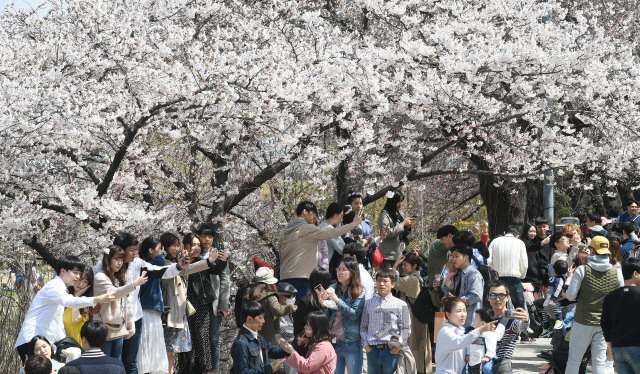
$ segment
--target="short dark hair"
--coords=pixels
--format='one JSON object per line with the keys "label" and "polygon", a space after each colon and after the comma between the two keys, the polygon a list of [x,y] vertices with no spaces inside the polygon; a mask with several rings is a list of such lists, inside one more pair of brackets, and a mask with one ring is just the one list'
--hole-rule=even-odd
{"label": "short dark hair", "polygon": [[458,230],[455,226],[451,225],[446,225],[438,229],[436,235],[437,239],[443,239],[441,238],[447,236],[450,234],[455,235],[458,231]]}
{"label": "short dark hair", "polygon": [[600,216],[594,212],[591,212],[587,213],[587,219],[588,219],[593,222],[597,225],[601,225],[602,219],[601,221],[601,216]]}
{"label": "short dark hair", "polygon": [[612,229],[609,231],[613,231],[618,233],[621,234],[624,232],[624,227],[625,223],[617,222],[616,223],[611,225],[610,229]]}
{"label": "short dark hair", "polygon": [[265,309],[261,304],[256,301],[249,300],[244,302],[241,309],[241,315],[244,322],[246,322],[249,317],[255,318],[261,315],[265,315]]}
{"label": "short dark hair", "polygon": [[343,251],[343,255],[353,255],[357,258],[355,259],[359,262],[362,262],[366,257],[366,249],[361,244],[357,243],[349,243],[344,246]]}
{"label": "short dark hair", "polygon": [[207,223],[200,225],[196,231],[197,236],[210,236],[215,237],[216,233],[215,230],[211,224]]}
{"label": "short dark hair", "polygon": [[117,233],[112,244],[120,247],[124,250],[131,246],[136,246],[139,244],[138,240],[135,236],[130,233],[126,232],[121,232]]}
{"label": "short dark hair", "polygon": [[413,266],[413,265],[417,265],[415,270],[419,270],[421,266],[422,260],[419,255],[413,252],[409,252],[411,253],[406,254],[404,260],[404,262],[406,262]]}
{"label": "short dark hair", "polygon": [[520,233],[520,227],[516,225],[509,225],[505,231],[506,234],[510,234],[516,236],[518,236]]}
{"label": "short dark hair", "polygon": [[27,347],[27,356],[31,356],[35,354],[35,347],[36,343],[40,340],[44,341],[51,347],[52,353],[53,355],[53,350],[52,345],[46,337],[41,335],[37,335],[32,338]]}
{"label": "short dark hair", "polygon": [[389,278],[392,282],[396,283],[396,272],[389,268],[383,268],[376,273],[376,281],[380,278]]}
{"label": "short dark hair", "polygon": [[548,219],[545,217],[536,217],[534,223],[535,221],[535,226],[544,225],[548,225],[549,223]]}
{"label": "short dark hair", "polygon": [[630,257],[623,261],[621,268],[624,280],[629,280],[633,278],[634,271],[640,274],[640,258],[638,258]]}
{"label": "short dark hair", "polygon": [[441,302],[445,313],[451,313],[453,309],[453,308],[456,304],[461,303],[466,307],[467,305],[466,301],[456,296],[451,296],[453,297],[448,297],[444,298]]}
{"label": "short dark hair", "polygon": [[60,275],[62,269],[64,269],[68,272],[69,271],[77,270],[83,272],[85,267],[85,266],[80,260],[77,256],[63,256],[58,260],[57,265],[57,275]]}
{"label": "short dark hair", "polygon": [[567,261],[560,260],[558,261],[556,261],[553,266],[553,269],[557,275],[562,275],[566,274],[568,270],[568,266],[566,262]]}
{"label": "short dark hair", "polygon": [[492,322],[494,318],[494,314],[493,309],[489,308],[480,308],[475,311],[475,313],[479,316],[482,321],[486,323],[490,323]]}
{"label": "short dark hair", "polygon": [[637,206],[637,202],[634,200],[628,200],[626,206],[627,207],[632,206],[630,205],[636,204]]}
{"label": "short dark hair", "polygon": [[549,245],[555,249],[556,248],[556,244],[562,237],[566,237],[568,236],[560,231],[559,231],[555,233],[550,237]]}
{"label": "short dark hair", "polygon": [[303,211],[306,210],[310,212],[315,212],[317,216],[318,212],[316,205],[312,202],[308,201],[303,201],[298,204],[298,205],[296,209],[296,215],[298,216],[302,215]]}
{"label": "short dark hair", "polygon": [[306,317],[306,322],[312,330],[312,335],[310,339],[310,344],[313,344],[325,341],[329,341],[333,339],[333,335],[331,332],[331,327],[329,323],[329,319],[325,313],[319,310],[317,310],[309,313]]}
{"label": "short dark hair", "polygon": [[42,355],[30,355],[27,359],[24,365],[24,370],[25,374],[50,374],[52,370],[52,364],[51,360]]}
{"label": "short dark hair", "polygon": [[510,295],[509,288],[507,284],[502,280],[498,279],[498,280],[489,281],[487,289],[495,288],[500,287],[504,287],[507,295]]}
{"label": "short dark hair", "polygon": [[628,221],[624,223],[624,232],[629,236],[633,233],[638,231],[638,224],[634,221]]}
{"label": "short dark hair", "polygon": [[[342,205],[338,203],[331,203],[327,208],[325,214],[325,219],[329,219],[343,212],[344,210]],[[299,215],[302,213],[298,214]]]}
{"label": "short dark hair", "polygon": [[470,262],[472,259],[473,253],[471,248],[465,244],[457,244],[451,248],[451,252],[455,251],[460,253],[461,255],[469,257],[468,258]]}
{"label": "short dark hair", "polygon": [[105,343],[107,338],[108,332],[107,326],[101,321],[97,320],[89,320],[81,327],[80,334],[81,338],[84,337],[87,341],[88,345],[92,348],[101,348]]}
{"label": "short dark hair", "polygon": [[462,230],[464,231],[459,231],[453,236],[452,240],[455,245],[460,244],[464,244],[470,247],[472,247],[475,241],[475,235],[469,230]]}
{"label": "short dark hair", "polygon": [[149,250],[151,249],[155,250],[155,248],[162,242],[157,238],[151,236],[144,239],[140,245],[139,250],[139,258],[147,262],[151,262],[155,259],[151,257]]}

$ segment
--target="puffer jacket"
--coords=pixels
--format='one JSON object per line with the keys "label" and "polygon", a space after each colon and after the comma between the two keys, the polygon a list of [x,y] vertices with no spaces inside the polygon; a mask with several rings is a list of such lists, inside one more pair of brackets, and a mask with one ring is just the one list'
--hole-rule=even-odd
{"label": "puffer jacket", "polygon": [[[352,300],[349,288],[346,292],[342,293],[340,288],[336,289],[336,283],[329,287],[337,290],[336,291],[336,295],[341,299],[337,301],[337,305],[342,314],[342,323],[344,331],[344,337],[346,343],[358,342],[361,341],[360,330],[360,325],[361,317],[365,303],[365,291],[362,287],[358,297]],[[333,326],[333,323],[336,316],[336,310],[325,308],[324,311],[328,314],[330,321],[330,326]]]}

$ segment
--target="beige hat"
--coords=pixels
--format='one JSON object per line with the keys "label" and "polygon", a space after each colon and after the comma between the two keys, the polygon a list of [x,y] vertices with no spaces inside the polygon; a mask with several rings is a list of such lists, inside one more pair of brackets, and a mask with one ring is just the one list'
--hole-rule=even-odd
{"label": "beige hat", "polygon": [[270,268],[262,267],[256,270],[255,276],[252,279],[251,283],[254,284],[260,283],[272,285],[270,284],[276,284],[278,281],[273,275]]}

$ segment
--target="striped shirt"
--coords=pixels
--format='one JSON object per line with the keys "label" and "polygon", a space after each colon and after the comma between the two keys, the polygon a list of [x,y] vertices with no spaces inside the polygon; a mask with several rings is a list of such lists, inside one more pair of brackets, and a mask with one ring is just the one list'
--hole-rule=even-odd
{"label": "striped shirt", "polygon": [[[496,351],[496,359],[511,359],[515,349],[518,338],[520,334],[528,329],[529,323],[514,319],[510,319],[506,321],[504,336],[498,341]],[[503,317],[495,319],[501,324]]]}
{"label": "striped shirt", "polygon": [[411,323],[409,311],[407,304],[403,301],[389,294],[388,296],[384,297],[377,295],[366,301],[362,314],[360,326],[360,334],[363,342],[363,346],[381,344],[386,344],[390,341],[392,336],[398,336],[406,347],[408,338],[411,333]]}

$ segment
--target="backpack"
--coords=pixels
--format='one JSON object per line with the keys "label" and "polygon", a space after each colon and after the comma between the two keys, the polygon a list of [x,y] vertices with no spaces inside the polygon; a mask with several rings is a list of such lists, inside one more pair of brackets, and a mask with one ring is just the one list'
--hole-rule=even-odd
{"label": "backpack", "polygon": [[69,348],[76,348],[80,349],[81,353],[85,353],[82,347],[74,338],[68,336],[55,343],[56,352],[53,356],[54,359],[60,362],[64,362],[63,361],[60,356],[61,356],[63,350]]}
{"label": "backpack", "polygon": [[489,292],[489,282],[499,279],[499,275],[497,271],[490,267],[479,262],[476,257],[472,255],[472,260],[474,260],[478,267],[477,269],[480,273],[484,281],[483,307],[491,308],[490,304],[486,296]]}
{"label": "backpack", "polygon": [[431,290],[427,287],[427,283],[422,277],[416,277],[419,281],[421,286],[419,295],[416,298],[415,302],[413,304],[407,300],[407,303],[410,307],[413,315],[423,324],[428,323],[432,323],[435,317],[435,313],[438,309],[431,300]]}

